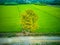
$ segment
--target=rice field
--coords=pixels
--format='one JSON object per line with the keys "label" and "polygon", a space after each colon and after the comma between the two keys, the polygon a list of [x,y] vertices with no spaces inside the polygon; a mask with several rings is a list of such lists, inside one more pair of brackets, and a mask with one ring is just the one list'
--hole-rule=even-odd
{"label": "rice field", "polygon": [[55,33],[57,33],[55,32],[60,33],[60,7],[52,6],[48,6],[50,5],[43,6],[31,4],[22,4],[20,5],[0,5],[0,32],[22,32],[22,29],[23,31],[21,24],[20,25],[21,21],[20,17],[21,19],[21,14],[24,14],[24,11],[29,9],[33,10],[38,17],[37,23],[38,25],[38,27],[35,31],[34,29],[34,33],[52,33],[50,32]]}

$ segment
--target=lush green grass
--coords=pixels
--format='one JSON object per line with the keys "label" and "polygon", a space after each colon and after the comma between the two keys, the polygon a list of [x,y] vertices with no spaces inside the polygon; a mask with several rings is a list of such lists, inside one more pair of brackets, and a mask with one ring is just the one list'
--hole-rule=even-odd
{"label": "lush green grass", "polygon": [[37,14],[35,15],[38,15],[39,18],[38,19],[39,28],[36,30],[34,31],[37,32],[60,32],[60,8],[59,7],[49,6],[42,6],[30,4],[24,4],[22,5],[17,5],[11,6],[13,5],[7,6],[8,5],[3,6],[5,5],[0,5],[0,32],[21,32],[22,28],[20,24],[21,19],[20,21],[21,14],[23,14],[25,10],[30,9],[35,10],[33,11]]}

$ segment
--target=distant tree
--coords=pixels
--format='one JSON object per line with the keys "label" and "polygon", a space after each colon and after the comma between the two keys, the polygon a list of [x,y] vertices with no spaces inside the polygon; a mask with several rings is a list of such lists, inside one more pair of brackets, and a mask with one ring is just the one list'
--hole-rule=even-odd
{"label": "distant tree", "polygon": [[54,0],[54,4],[59,5],[60,5],[60,0]]}
{"label": "distant tree", "polygon": [[15,0],[20,4],[25,4],[26,2],[26,0]]}
{"label": "distant tree", "polygon": [[1,5],[5,3],[5,0],[0,0],[0,3]]}

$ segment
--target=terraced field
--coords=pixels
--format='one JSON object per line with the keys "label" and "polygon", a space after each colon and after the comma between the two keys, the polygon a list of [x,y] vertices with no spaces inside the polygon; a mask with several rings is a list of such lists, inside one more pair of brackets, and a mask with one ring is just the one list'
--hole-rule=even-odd
{"label": "terraced field", "polygon": [[20,21],[21,14],[23,14],[25,10],[30,9],[34,11],[38,17],[38,21],[37,22],[39,26],[39,28],[33,32],[37,33],[35,32],[43,33],[54,32],[52,33],[57,32],[57,33],[60,32],[60,7],[52,6],[50,6],[46,5],[48,6],[43,6],[31,4],[23,4],[21,5],[0,5],[0,32],[21,32],[22,30],[21,23],[20,25],[21,19]]}

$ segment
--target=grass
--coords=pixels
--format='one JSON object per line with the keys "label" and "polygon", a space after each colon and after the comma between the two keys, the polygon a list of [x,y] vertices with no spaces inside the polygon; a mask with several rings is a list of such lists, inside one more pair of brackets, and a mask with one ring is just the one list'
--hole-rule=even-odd
{"label": "grass", "polygon": [[31,4],[24,4],[22,5],[9,5],[11,6],[7,5],[0,5],[0,32],[21,32],[22,30],[22,28],[20,22],[21,20],[20,19],[22,12],[23,14],[25,10],[30,9],[34,10],[34,11],[39,17],[37,23],[38,21],[39,28],[33,32],[37,33],[36,32],[42,33],[46,33],[50,32],[48,33],[53,32],[53,33],[56,32],[60,32],[60,8],[55,6],[51,6],[45,5],[47,6],[42,6]]}

